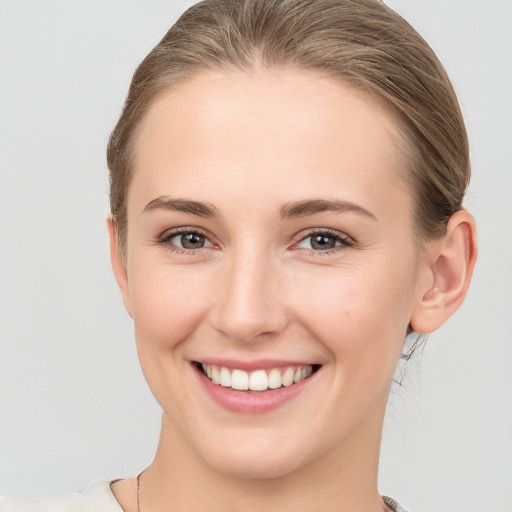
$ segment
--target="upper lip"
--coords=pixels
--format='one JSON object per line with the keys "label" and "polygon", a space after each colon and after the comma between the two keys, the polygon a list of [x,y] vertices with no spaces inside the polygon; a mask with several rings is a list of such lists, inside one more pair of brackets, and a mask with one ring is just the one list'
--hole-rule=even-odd
{"label": "upper lip", "polygon": [[263,369],[269,369],[282,367],[315,365],[316,363],[303,360],[266,359],[255,359],[247,360],[229,359],[209,357],[207,357],[200,359],[196,359],[195,362],[223,367],[230,369],[240,369],[248,372]]}

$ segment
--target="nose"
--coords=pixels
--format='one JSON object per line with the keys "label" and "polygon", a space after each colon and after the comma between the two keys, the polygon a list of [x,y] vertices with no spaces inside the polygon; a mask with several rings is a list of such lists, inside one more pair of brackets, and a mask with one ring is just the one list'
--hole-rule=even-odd
{"label": "nose", "polygon": [[277,263],[271,261],[271,257],[265,257],[254,253],[246,254],[233,254],[224,263],[220,278],[219,288],[212,311],[211,317],[214,328],[226,336],[238,342],[250,342],[266,339],[284,330],[287,324],[287,317],[282,285],[283,276]]}

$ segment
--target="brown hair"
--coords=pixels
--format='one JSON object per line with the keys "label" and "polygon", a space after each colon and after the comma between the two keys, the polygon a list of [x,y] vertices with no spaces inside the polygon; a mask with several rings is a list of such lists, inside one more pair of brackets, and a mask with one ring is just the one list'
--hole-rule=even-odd
{"label": "brown hair", "polygon": [[317,71],[367,91],[371,96],[381,101],[398,120],[408,151],[406,176],[415,197],[415,225],[419,241],[443,236],[450,216],[462,207],[462,200],[469,181],[469,148],[464,123],[454,90],[444,69],[432,50],[419,34],[401,17],[378,0],[205,0],[193,6],[184,13],[138,67],[134,74],[122,114],[109,140],[107,155],[111,183],[110,196],[111,211],[117,227],[119,247],[124,251],[126,240],[126,195],[131,180],[133,149],[138,127],[155,97],[167,88],[206,70],[250,70],[257,66],[294,68]]}

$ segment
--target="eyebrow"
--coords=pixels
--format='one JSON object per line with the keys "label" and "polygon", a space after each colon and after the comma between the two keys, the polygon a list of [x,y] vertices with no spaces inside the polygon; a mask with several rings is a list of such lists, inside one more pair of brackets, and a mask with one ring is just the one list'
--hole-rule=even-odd
{"label": "eyebrow", "polygon": [[[361,206],[354,203],[340,200],[316,199],[311,199],[287,203],[279,209],[279,215],[281,219],[305,216],[328,211],[341,212],[353,212],[361,214],[376,221],[376,216]],[[143,211],[164,210],[178,211],[195,215],[200,217],[213,218],[221,218],[220,211],[214,206],[210,204],[191,200],[173,198],[166,196],[161,196],[147,203]]]}
{"label": "eyebrow", "polygon": [[328,211],[339,212],[355,212],[377,221],[377,217],[372,213],[361,206],[354,203],[340,200],[316,199],[312,199],[288,203],[281,207],[280,212],[280,216],[283,220],[285,218],[300,217]]}
{"label": "eyebrow", "polygon": [[213,205],[201,202],[190,200],[173,198],[166,196],[160,196],[147,204],[142,212],[146,212],[156,210],[165,210],[178,211],[195,215],[200,217],[215,218],[220,218],[221,215],[218,209]]}

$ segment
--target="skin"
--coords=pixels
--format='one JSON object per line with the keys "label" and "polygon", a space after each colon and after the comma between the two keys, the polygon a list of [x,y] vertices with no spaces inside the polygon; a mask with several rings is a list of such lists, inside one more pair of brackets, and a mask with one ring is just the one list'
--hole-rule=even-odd
{"label": "skin", "polygon": [[[203,73],[165,93],[152,104],[139,130],[133,179],[128,192],[128,229],[125,255],[117,248],[115,226],[109,219],[113,267],[127,311],[133,317],[140,360],[147,382],[163,410],[161,438],[155,458],[141,478],[141,510],[241,510],[374,511],[386,509],[377,491],[377,469],[383,419],[392,377],[409,324],[418,332],[433,332],[460,306],[467,289],[476,256],[475,223],[466,211],[457,212],[450,221],[445,238],[418,247],[414,237],[413,199],[400,174],[404,166],[397,145],[400,135],[391,116],[362,92],[315,74],[290,69],[266,70],[249,73]],[[250,361],[268,358],[322,365],[299,394],[287,403],[265,414],[243,414],[223,409],[204,392],[191,362],[213,357]],[[279,216],[289,203],[319,199],[347,202],[360,208],[312,211],[300,216]],[[147,208],[156,198],[171,198],[205,203],[219,215],[208,217],[167,208]],[[181,237],[161,239],[175,228],[193,228],[205,235],[205,247],[195,251],[178,247]],[[136,510],[136,480],[128,479],[111,484],[115,496],[126,511]],[[323,232],[327,229],[341,239],[331,252],[312,247],[311,231]]]}

